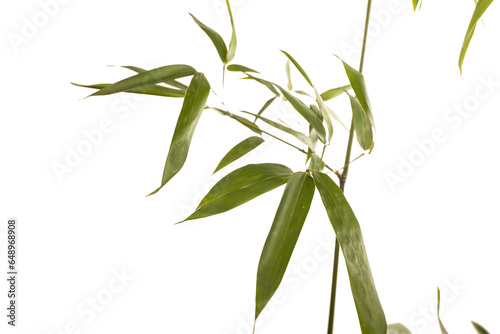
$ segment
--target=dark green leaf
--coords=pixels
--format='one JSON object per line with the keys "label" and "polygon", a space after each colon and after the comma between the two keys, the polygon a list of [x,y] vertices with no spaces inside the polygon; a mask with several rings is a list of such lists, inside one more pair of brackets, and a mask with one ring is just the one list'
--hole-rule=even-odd
{"label": "dark green leaf", "polygon": [[160,190],[167,182],[181,170],[186,160],[193,135],[197,124],[202,112],[205,108],[206,102],[210,92],[210,86],[203,73],[198,73],[194,75],[188,88],[172,139],[166,162],[160,187],[151,193],[150,195],[154,194]]}
{"label": "dark green leaf", "polygon": [[314,193],[314,183],[311,177],[305,172],[299,172],[294,174],[289,180],[285,189],[272,225],[264,246],[259,263],[257,277],[255,320],[260,314],[274,294],[281,282],[299,236],[310,207]]}
{"label": "dark green leaf", "polygon": [[387,330],[387,334],[411,334],[411,332],[407,327],[400,323],[396,323],[392,324],[389,324]]}
{"label": "dark green leaf", "polygon": [[[258,116],[262,115],[262,114],[274,101],[277,97],[278,96],[274,96],[274,97],[267,101],[264,105],[259,111],[257,114]],[[256,115],[254,122],[255,123],[257,121],[258,117]]]}
{"label": "dark green leaf", "polygon": [[209,192],[203,199],[193,214],[186,218],[185,221],[195,219],[202,218],[225,212],[245,203],[281,185],[285,184],[293,173],[288,167],[277,164],[265,163],[267,164],[259,164],[247,165],[232,172],[220,180]]}
{"label": "dark green leaf", "polygon": [[440,290],[439,288],[437,289],[438,293],[437,314],[438,320],[440,329],[442,334],[448,334],[448,333],[443,324],[440,317]]}
{"label": "dark green leaf", "polygon": [[89,96],[108,95],[140,88],[153,85],[162,82],[193,75],[197,73],[195,69],[187,65],[169,65],[144,72],[120,81],[102,89]]}
{"label": "dark green leaf", "polygon": [[346,85],[344,86],[328,90],[322,93],[321,96],[325,102],[332,99],[344,93],[352,88],[351,85]]}
{"label": "dark green leaf", "polygon": [[[155,85],[145,87],[126,91],[128,93],[132,93],[150,95],[169,97],[184,97],[186,93],[180,90],[156,85]],[[73,83],[73,85],[81,87],[97,89],[102,89],[111,86],[111,84],[82,85]]]}
{"label": "dark green leaf", "polygon": [[372,127],[369,119],[359,102],[357,98],[352,96],[353,95],[348,94],[350,99],[353,116],[353,123],[354,129],[356,133],[357,140],[359,144],[365,151],[370,149],[373,143],[373,136]]}
{"label": "dark green leaf", "polygon": [[[187,88],[187,86],[175,80],[171,80],[167,81],[162,82],[171,86],[178,88],[185,92]],[[147,70],[134,66],[119,66],[130,70],[131,70],[137,73],[140,73],[147,72]]]}
{"label": "dark green leaf", "polygon": [[462,73],[462,67],[465,56],[469,45],[475,31],[476,26],[481,17],[491,4],[494,0],[478,0],[472,17],[465,36],[461,50],[459,58],[459,68]]}
{"label": "dark green leaf", "polygon": [[216,48],[220,58],[224,64],[227,64],[228,51],[225,43],[221,36],[215,31],[201,22],[192,14],[189,15],[191,15],[193,19],[198,25],[207,35],[211,40]]}
{"label": "dark green leaf", "polygon": [[276,128],[293,136],[309,147],[310,149],[314,150],[315,146],[312,142],[311,139],[304,134],[298,131],[292,129],[286,126],[266,118],[249,112],[243,111],[241,112],[243,112],[253,116]]}
{"label": "dark green leaf", "polygon": [[226,166],[248,153],[257,147],[264,142],[263,138],[254,136],[255,137],[250,137],[244,140],[231,149],[222,159],[217,167],[214,172],[215,173]]}
{"label": "dark green leaf", "polygon": [[247,67],[241,65],[233,64],[231,65],[230,65],[226,68],[230,71],[237,72],[242,72],[247,73],[245,72],[259,73],[259,72]]}
{"label": "dark green leaf", "polygon": [[375,334],[387,332],[387,325],[382,307],[376,290],[367,256],[360,227],[358,222],[350,206],[341,190],[329,176],[325,174],[312,171],[313,178],[322,200],[344,255],[349,276],[351,288],[358,315],[362,334]]}
{"label": "dark green leaf", "polygon": [[235,55],[237,44],[237,40],[235,28],[234,21],[230,4],[228,0],[226,0],[226,2],[230,18],[232,29],[232,34],[229,46],[225,63],[227,64],[228,63],[232,61]]}
{"label": "dark green leaf", "polygon": [[260,135],[262,134],[262,130],[255,124],[249,120],[243,117],[236,115],[233,114],[227,111],[217,108],[210,108],[218,112],[223,115],[227,116],[233,119],[234,119],[252,131]]}
{"label": "dark green leaf", "polygon": [[369,118],[371,123],[374,128],[375,125],[371,109],[371,106],[366,87],[364,78],[362,74],[358,71],[353,68],[343,61],[341,60],[343,64],[351,85],[359,101],[365,112]]}
{"label": "dark green leaf", "polygon": [[477,323],[473,321],[471,321],[472,324],[474,328],[478,334],[490,334],[484,327]]}

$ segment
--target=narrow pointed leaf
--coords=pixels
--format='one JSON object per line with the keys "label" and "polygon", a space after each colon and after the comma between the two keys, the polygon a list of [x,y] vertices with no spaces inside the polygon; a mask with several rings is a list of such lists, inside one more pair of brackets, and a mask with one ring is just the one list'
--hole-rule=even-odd
{"label": "narrow pointed leaf", "polygon": [[309,167],[310,170],[321,171],[324,169],[324,163],[321,159],[317,154],[313,153],[311,156],[310,160],[311,160]]}
{"label": "narrow pointed leaf", "polygon": [[140,88],[153,85],[162,82],[193,75],[197,73],[195,69],[187,65],[169,65],[144,72],[120,81],[109,86],[101,89],[90,96],[108,95]]}
{"label": "narrow pointed leaf", "polygon": [[243,112],[256,117],[257,118],[274,127],[275,128],[287,133],[293,136],[306,145],[312,150],[314,150],[315,146],[309,137],[302,133],[298,131],[291,129],[291,128],[281,124],[273,121],[262,116],[251,113],[250,112],[242,111]]}
{"label": "narrow pointed leaf", "polygon": [[193,19],[198,25],[207,35],[210,38],[216,49],[222,62],[227,65],[227,60],[228,52],[227,47],[224,41],[220,35],[215,31],[201,22],[192,14],[190,14]]}
{"label": "narrow pointed leaf", "polygon": [[342,62],[351,85],[351,86],[355,93],[359,101],[365,112],[368,116],[373,127],[375,128],[375,125],[372,113],[371,106],[366,87],[365,82],[364,76],[358,71],[353,68],[339,58]]}
{"label": "narrow pointed leaf", "polygon": [[314,99],[314,97],[306,92],[305,92],[301,90],[295,90],[295,93],[297,93],[301,95],[307,96],[313,99]]}
{"label": "narrow pointed leaf", "polygon": [[321,94],[322,99],[325,101],[327,101],[339,96],[352,88],[351,85],[345,85],[345,86],[334,88],[326,91]]}
{"label": "narrow pointed leaf", "polygon": [[[149,86],[140,88],[126,91],[128,93],[132,93],[150,95],[160,96],[167,97],[185,97],[185,92],[180,90],[156,85]],[[112,84],[106,84],[84,85],[73,83],[73,85],[81,87],[97,89],[99,90],[108,87]]]}
{"label": "narrow pointed leaf", "polygon": [[344,129],[349,130],[340,118],[330,107],[326,105],[326,107],[328,114],[340,124]]}
{"label": "narrow pointed leaf", "polygon": [[[185,92],[187,88],[187,86],[176,80],[170,80],[168,81],[164,81],[163,83],[167,84],[173,87],[178,88],[184,91]],[[147,72],[147,70],[134,66],[119,66],[133,71],[137,73],[140,73]]]}
{"label": "narrow pointed leaf", "polygon": [[412,0],[413,4],[414,11],[416,11],[417,5],[418,7],[419,0]]}
{"label": "narrow pointed leaf", "polygon": [[333,126],[327,110],[323,100],[315,86],[309,77],[304,70],[300,65],[291,55],[284,51],[282,51],[287,57],[295,66],[298,70],[303,76],[313,89],[315,93],[315,97],[324,120],[325,120],[328,130],[328,143],[331,139],[333,134]]}
{"label": "narrow pointed leaf", "polygon": [[411,332],[407,327],[400,323],[396,323],[392,324],[389,324],[387,330],[387,334],[411,334]]}
{"label": "narrow pointed leaf", "polygon": [[277,164],[268,163],[264,164],[251,164],[238,169],[232,172],[220,180],[209,192],[203,199],[193,214],[184,221],[207,217],[225,212],[245,203],[261,195],[286,183],[293,173],[288,167]]}
{"label": "narrow pointed leaf", "polygon": [[484,327],[477,323],[473,321],[471,321],[472,324],[474,328],[478,334],[490,334]]}
{"label": "narrow pointed leaf", "polygon": [[375,334],[387,332],[387,325],[385,317],[376,289],[369,264],[361,231],[359,224],[349,204],[340,189],[327,174],[317,172],[313,171],[312,173],[316,187],[320,193],[323,203],[344,255],[349,277],[352,292],[357,311],[362,334]]}
{"label": "narrow pointed leaf", "polygon": [[166,162],[160,187],[151,193],[150,195],[154,194],[160,190],[167,182],[181,170],[186,160],[193,135],[199,119],[205,107],[210,91],[210,86],[203,73],[196,73],[192,79],[187,91],[181,111],[174,132]]}
{"label": "narrow pointed leaf", "polygon": [[373,136],[372,127],[370,121],[368,117],[365,113],[357,98],[353,97],[352,95],[348,94],[351,104],[353,115],[353,123],[354,129],[356,133],[357,140],[359,144],[365,151],[370,149],[373,143]]}
{"label": "narrow pointed leaf", "polygon": [[228,70],[234,72],[255,73],[259,73],[259,72],[247,67],[241,65],[233,64],[227,67]]}
{"label": "narrow pointed leaf", "polygon": [[287,81],[287,88],[290,92],[293,88],[291,77],[290,63],[289,59],[286,63],[286,68],[285,66],[286,71]]}
{"label": "narrow pointed leaf", "polygon": [[241,142],[234,147],[225,155],[216,168],[214,172],[215,173],[226,166],[240,158],[248,153],[257,147],[265,141],[260,137],[253,136],[246,139]]}
{"label": "narrow pointed leaf", "polygon": [[440,329],[442,334],[448,334],[448,333],[443,324],[440,317],[440,290],[438,287],[437,291],[438,293],[437,314],[438,320]]}
{"label": "narrow pointed leaf", "polygon": [[478,22],[482,16],[494,0],[478,0],[464,39],[459,58],[459,68],[462,73],[462,67],[465,56],[469,45],[475,31],[476,26]]}
{"label": "narrow pointed leaf", "polygon": [[269,99],[259,111],[256,116],[254,120],[254,124],[256,122],[258,118],[257,116],[263,115],[262,114],[274,101],[277,97],[277,96],[272,97],[274,98]]}
{"label": "narrow pointed leaf", "polygon": [[299,172],[294,174],[288,181],[262,252],[258,267],[257,280],[255,320],[260,314],[274,294],[282,280],[310,207],[314,193],[314,183],[311,177],[305,172]]}
{"label": "narrow pointed leaf", "polygon": [[232,34],[229,46],[225,63],[227,64],[228,63],[232,61],[235,55],[237,44],[237,40],[235,28],[234,21],[230,4],[228,0],[226,0],[226,2],[230,18],[232,29]]}
{"label": "narrow pointed leaf", "polygon": [[243,117],[236,115],[233,114],[227,111],[217,108],[210,108],[216,111],[225,116],[227,116],[237,121],[241,124],[257,134],[262,135],[262,130],[255,124],[249,120]]}

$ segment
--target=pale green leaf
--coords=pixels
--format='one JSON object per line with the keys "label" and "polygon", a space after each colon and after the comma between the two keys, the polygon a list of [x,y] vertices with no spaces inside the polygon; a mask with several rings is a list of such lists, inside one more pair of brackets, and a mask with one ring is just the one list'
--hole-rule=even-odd
{"label": "pale green leaf", "polygon": [[232,35],[230,41],[226,59],[225,63],[227,64],[228,63],[232,61],[235,55],[237,44],[237,40],[234,22],[233,16],[230,4],[228,0],[226,0],[226,2],[230,18],[232,29]]}
{"label": "pale green leaf", "polygon": [[310,207],[314,193],[314,183],[311,177],[305,172],[299,172],[294,174],[288,181],[262,252],[258,267],[257,279],[255,319],[257,319],[260,314],[274,294],[282,280]]}
{"label": "pale green leaf", "polygon": [[339,96],[352,88],[351,85],[345,85],[345,86],[334,88],[326,91],[321,94],[321,98],[322,97],[324,101],[327,101]]}
{"label": "pale green leaf", "polygon": [[359,144],[365,151],[370,149],[373,143],[373,136],[372,127],[369,119],[362,107],[357,98],[352,96],[353,95],[348,94],[351,104],[353,115],[353,123],[354,129],[356,133],[357,140]]}
{"label": "pale green leaf", "polygon": [[411,334],[411,332],[407,327],[400,323],[396,323],[392,324],[389,324],[387,330],[387,334]]}
{"label": "pale green leaf", "polygon": [[192,14],[189,15],[191,15],[193,19],[198,25],[207,35],[211,40],[214,45],[215,46],[221,60],[224,64],[227,64],[228,54],[227,46],[221,36],[215,31],[201,22]]}
{"label": "pale green leaf", "polygon": [[358,222],[352,210],[343,193],[340,189],[327,174],[312,171],[315,184],[319,192],[343,253],[347,268],[352,292],[356,307],[362,334],[375,334],[387,332],[387,325],[385,317],[374,283],[366,252],[360,227]]}
{"label": "pale green leaf", "polygon": [[444,326],[440,317],[440,290],[439,288],[437,289],[438,295],[437,300],[438,298],[437,307],[437,314],[439,326],[442,334],[448,334],[448,333]]}
{"label": "pale green leaf", "polygon": [[160,187],[151,193],[150,195],[154,194],[160,190],[167,182],[181,170],[186,160],[193,135],[199,119],[205,107],[210,91],[210,86],[203,73],[198,73],[194,75],[188,88],[172,139],[166,162]]}
{"label": "pale green leaf", "polygon": [[459,68],[462,73],[462,67],[465,56],[469,45],[475,31],[476,25],[490,5],[492,4],[493,0],[478,0],[464,39],[459,58]]}
{"label": "pale green leaf", "polygon": [[238,122],[252,131],[260,135],[262,134],[262,130],[255,124],[249,120],[243,117],[236,115],[233,114],[227,111],[217,108],[209,108],[216,111],[225,116],[227,116],[238,121]]}
{"label": "pale green leaf", "polygon": [[259,73],[259,72],[247,67],[241,65],[233,64],[227,67],[228,70],[234,72],[241,72],[248,73],[246,72],[253,73]]}
{"label": "pale green leaf", "polygon": [[286,68],[285,66],[286,71],[287,81],[287,88],[290,92],[293,88],[291,77],[290,63],[289,59],[286,63]]}
{"label": "pale green leaf", "polygon": [[157,84],[161,82],[168,81],[179,78],[193,75],[197,73],[195,69],[187,65],[169,65],[163,67],[157,68],[149,71],[143,72],[123,80],[101,89],[89,96],[108,95],[140,88]]}
{"label": "pale green leaf", "polygon": [[257,147],[265,141],[260,137],[253,136],[246,139],[241,142],[234,147],[225,155],[216,168],[214,172],[215,173],[226,166],[240,158],[248,153]]}
{"label": "pale green leaf", "polygon": [[247,73],[246,73],[248,76],[242,79],[250,79],[255,81],[265,86],[266,87],[277,96],[279,96],[280,95],[278,91],[276,89],[273,84],[268,81],[253,76]]}
{"label": "pale green leaf", "polygon": [[288,167],[277,164],[266,163],[264,164],[251,164],[238,169],[232,172],[220,180],[209,192],[202,200],[194,213],[184,220],[184,221],[202,218],[225,212],[243,204],[261,195],[286,183],[293,173]]}

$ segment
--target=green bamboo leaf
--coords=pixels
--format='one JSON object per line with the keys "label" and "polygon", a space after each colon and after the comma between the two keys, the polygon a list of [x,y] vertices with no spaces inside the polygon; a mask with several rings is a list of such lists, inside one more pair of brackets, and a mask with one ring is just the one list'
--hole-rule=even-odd
{"label": "green bamboo leaf", "polygon": [[369,119],[362,107],[357,98],[347,93],[349,97],[353,114],[353,123],[354,129],[356,133],[357,140],[359,144],[365,151],[370,149],[373,143],[373,136],[372,127]]}
{"label": "green bamboo leaf", "polygon": [[253,136],[246,139],[241,142],[231,149],[223,158],[218,165],[213,173],[215,174],[218,171],[233,162],[245,155],[257,147],[265,141],[260,137]]}
{"label": "green bamboo leaf", "polygon": [[300,90],[295,90],[295,93],[299,93],[298,94],[306,96],[311,98],[314,99],[314,97],[308,93],[304,91]]}
{"label": "green bamboo leaf", "polygon": [[440,329],[442,334],[448,334],[448,333],[443,324],[440,317],[440,290],[438,287],[437,291],[438,293],[437,314],[438,320]]}
{"label": "green bamboo leaf", "polygon": [[[262,114],[274,101],[277,97],[277,96],[272,97],[274,98],[269,99],[259,111],[257,114],[258,116],[262,115]],[[258,117],[256,116],[254,120],[254,124],[257,121]]]}
{"label": "green bamboo leaf", "polygon": [[321,94],[322,99],[325,101],[327,101],[339,96],[352,88],[351,85],[345,85],[345,86],[334,88],[326,91]]}
{"label": "green bamboo leaf", "polygon": [[276,128],[293,136],[306,145],[312,150],[314,150],[315,146],[309,137],[302,133],[291,128],[261,116],[249,112],[243,111],[241,112],[246,113],[255,117]]}
{"label": "green bamboo leaf", "polygon": [[287,81],[287,88],[290,92],[293,88],[291,77],[290,63],[289,59],[286,63],[286,68],[285,66],[286,71]]}
{"label": "green bamboo leaf", "polygon": [[241,72],[248,73],[246,72],[253,73],[259,73],[259,72],[247,67],[241,65],[233,64],[227,67],[228,70],[234,72]]}
{"label": "green bamboo leaf", "polygon": [[144,72],[120,81],[102,89],[89,96],[108,95],[140,88],[153,85],[162,82],[193,75],[197,73],[195,69],[187,65],[169,65]]}
{"label": "green bamboo leaf", "polygon": [[209,108],[216,111],[225,116],[227,116],[234,119],[244,126],[251,130],[252,131],[260,135],[262,135],[262,130],[255,124],[249,120],[243,117],[236,115],[233,114],[227,111],[217,108]]}
{"label": "green bamboo leaf", "polygon": [[[171,80],[162,82],[171,86],[179,89],[185,92],[187,88],[187,86],[176,80]],[[134,66],[119,66],[133,71],[137,73],[140,73],[147,72],[147,70]]]}
{"label": "green bamboo leaf", "polygon": [[228,50],[226,45],[224,41],[220,35],[215,31],[198,20],[194,15],[190,13],[190,14],[193,19],[198,25],[207,35],[209,37],[216,48],[218,53],[221,60],[224,64],[227,64],[228,54]]}
{"label": "green bamboo leaf", "polygon": [[327,110],[323,100],[315,86],[312,82],[309,77],[303,69],[295,59],[288,53],[282,50],[282,51],[287,57],[295,66],[303,76],[313,89],[315,93],[315,97],[324,120],[325,120],[328,130],[328,141],[329,143],[333,135],[333,126]]}
{"label": "green bamboo leaf", "polygon": [[278,208],[271,228],[265,243],[258,266],[256,296],[256,301],[255,320],[260,314],[274,294],[281,282],[299,236],[310,207],[314,193],[314,183],[311,177],[305,172],[299,172],[294,174],[288,181]]}
{"label": "green bamboo leaf", "polygon": [[459,69],[462,74],[462,67],[465,56],[469,45],[475,31],[476,26],[481,17],[491,4],[494,0],[478,0],[464,39],[459,58]]}
{"label": "green bamboo leaf", "polygon": [[375,129],[375,125],[372,113],[371,106],[366,87],[365,83],[365,79],[361,73],[350,66],[338,57],[341,60],[344,66],[347,75],[351,85],[359,101],[365,112],[369,118],[372,125]]}
{"label": "green bamboo leaf", "polygon": [[327,112],[328,112],[330,116],[336,120],[344,129],[349,130],[340,118],[330,107],[326,105]]}
{"label": "green bamboo leaf", "polygon": [[253,76],[247,73],[247,77],[241,79],[245,79],[248,80],[250,79],[255,81],[265,86],[266,87],[277,96],[281,95],[279,93],[271,82]]}
{"label": "green bamboo leaf", "polygon": [[226,2],[230,18],[232,29],[232,34],[229,46],[225,63],[227,64],[228,63],[232,61],[235,55],[237,44],[237,40],[235,28],[234,21],[230,4],[228,0],[226,0]]}
{"label": "green bamboo leaf", "polygon": [[286,183],[293,173],[288,167],[277,164],[266,163],[264,164],[253,164],[245,166],[234,171],[223,178],[215,185],[203,199],[193,214],[188,217],[184,221],[207,217],[228,211]]}
{"label": "green bamboo leaf", "polygon": [[340,189],[327,174],[312,171],[315,184],[321,196],[323,203],[344,255],[349,276],[351,288],[358,315],[362,334],[378,334],[387,332],[387,325],[385,317],[374,283],[366,252],[360,227],[358,222],[352,210],[343,193]]}
{"label": "green bamboo leaf", "polygon": [[150,195],[157,193],[167,182],[181,170],[186,160],[193,135],[197,124],[202,112],[205,108],[206,102],[210,92],[210,86],[203,73],[196,73],[192,79],[187,91],[172,139],[166,162],[160,187],[151,193]]}
{"label": "green bamboo leaf", "polygon": [[[145,87],[126,91],[128,93],[132,93],[150,95],[160,96],[167,97],[185,97],[185,92],[180,90],[156,85],[155,85]],[[86,88],[91,88],[100,90],[111,86],[111,84],[106,84],[84,85],[73,83],[73,85]]]}
{"label": "green bamboo leaf", "polygon": [[314,153],[312,153],[310,159],[311,160],[310,163],[309,168],[310,170],[321,171],[324,169],[324,163],[321,158],[321,157]]}
{"label": "green bamboo leaf", "polygon": [[419,2],[419,0],[412,0],[413,4],[414,11],[416,11],[417,6]]}
{"label": "green bamboo leaf", "polygon": [[474,328],[478,334],[490,334],[484,327],[477,323],[473,321],[471,321],[472,324]]}
{"label": "green bamboo leaf", "polygon": [[389,324],[387,328],[387,334],[411,334],[411,332],[407,327],[400,323],[396,323],[392,324]]}

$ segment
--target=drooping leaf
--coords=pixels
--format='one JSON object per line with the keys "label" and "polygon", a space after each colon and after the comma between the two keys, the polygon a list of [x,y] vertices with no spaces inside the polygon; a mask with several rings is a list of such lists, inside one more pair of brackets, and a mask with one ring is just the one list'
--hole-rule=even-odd
{"label": "drooping leaf", "polygon": [[160,187],[151,193],[150,195],[157,193],[167,182],[181,170],[186,160],[193,135],[197,124],[202,112],[205,108],[206,102],[210,92],[210,86],[203,73],[196,73],[192,79],[187,91],[181,111],[174,132],[166,162]]}
{"label": "drooping leaf", "polygon": [[274,294],[281,282],[299,236],[310,207],[314,193],[314,183],[311,177],[305,172],[299,172],[294,174],[288,181],[274,219],[272,226],[265,243],[258,266],[256,296],[255,320],[260,314]]}
{"label": "drooping leaf", "polygon": [[101,89],[89,96],[111,95],[112,94],[127,91],[153,85],[162,82],[193,75],[197,73],[195,69],[187,65],[170,65],[158,68],[149,71],[143,72],[123,80]]}
{"label": "drooping leaf", "polygon": [[253,73],[259,73],[259,72],[247,67],[241,65],[233,64],[227,67],[228,70],[234,72],[241,72],[248,73],[246,72]]}
{"label": "drooping leaf", "polygon": [[315,146],[309,137],[304,134],[301,132],[291,129],[291,128],[261,116],[249,112],[243,111],[241,112],[243,112],[253,116],[276,128],[293,136],[306,145],[312,150],[314,150]]}
{"label": "drooping leaf", "polygon": [[464,39],[459,58],[459,68],[462,73],[462,67],[465,56],[469,45],[475,31],[476,26],[478,22],[482,16],[494,0],[478,0],[473,14]]}
{"label": "drooping leaf", "polygon": [[333,135],[333,126],[327,110],[323,100],[315,86],[309,77],[304,70],[300,65],[288,52],[282,51],[287,57],[295,66],[297,69],[311,86],[315,93],[315,97],[319,107],[319,109],[326,123],[328,130],[328,141],[329,143]]}
{"label": "drooping leaf", "polygon": [[326,105],[326,108],[330,116],[338,122],[344,129],[348,130],[346,126],[340,118],[330,107]]}
{"label": "drooping leaf", "polygon": [[226,0],[226,2],[230,18],[232,29],[232,34],[229,46],[225,63],[227,64],[228,63],[232,61],[235,55],[237,44],[237,40],[235,28],[234,21],[230,4],[228,0]]}
{"label": "drooping leaf", "polygon": [[193,214],[184,220],[186,221],[206,217],[225,212],[245,203],[261,195],[286,183],[293,173],[288,167],[277,164],[266,163],[264,164],[251,164],[238,169],[232,172],[220,180],[209,192],[203,199]]}
{"label": "drooping leaf", "polygon": [[471,321],[472,324],[474,328],[478,334],[490,334],[483,326],[473,321]]}
{"label": "drooping leaf", "polygon": [[211,40],[215,47],[218,53],[221,60],[224,64],[227,64],[228,54],[228,50],[226,45],[224,41],[220,35],[215,31],[198,20],[194,15],[190,13],[190,14],[193,19],[198,25],[207,35]]}
{"label": "drooping leaf", "polygon": [[448,333],[443,324],[440,317],[440,289],[438,288],[437,290],[438,294],[437,311],[437,315],[440,329],[442,334],[448,334]]}
{"label": "drooping leaf", "polygon": [[340,189],[327,174],[312,171],[314,182],[321,196],[325,208],[338,240],[345,258],[347,268],[352,292],[357,311],[362,333],[369,334],[386,333],[387,329],[387,325],[385,317],[374,283],[366,252],[360,227],[358,222],[349,204]]}
{"label": "drooping leaf", "polygon": [[250,79],[255,81],[263,85],[276,95],[278,96],[280,95],[278,91],[276,89],[273,84],[268,81],[252,76],[247,73],[247,77],[243,78],[244,79]]}
{"label": "drooping leaf", "polygon": [[362,107],[357,98],[352,96],[353,95],[348,94],[351,104],[353,115],[353,122],[354,130],[356,133],[357,140],[359,144],[365,151],[370,149],[373,143],[373,136],[372,127],[369,119]]}
{"label": "drooping leaf", "polygon": [[215,174],[218,171],[233,162],[245,155],[257,147],[265,141],[260,137],[253,136],[246,139],[241,142],[231,149],[223,158],[218,165],[213,173]]}
{"label": "drooping leaf", "polygon": [[306,96],[311,98],[314,99],[314,97],[308,93],[304,91],[300,90],[295,90],[295,93],[299,93],[298,94]]}
{"label": "drooping leaf", "polygon": [[[173,87],[178,88],[184,92],[186,91],[187,87],[187,86],[176,80],[171,80],[162,82]],[[147,70],[134,66],[119,66],[133,71],[137,73],[140,73],[147,72]]]}
{"label": "drooping leaf", "polygon": [[[269,99],[259,111],[257,114],[258,116],[262,115],[262,114],[274,101],[277,97],[277,96],[272,97],[274,98]],[[256,116],[254,120],[254,124],[257,121],[258,117]]]}
{"label": "drooping leaf", "polygon": [[411,332],[407,327],[400,323],[396,323],[392,324],[389,324],[387,330],[387,334],[411,334]]}
{"label": "drooping leaf", "polygon": [[286,71],[287,81],[287,88],[290,92],[293,88],[291,77],[290,63],[289,59],[286,63],[286,68],[285,66]]}
{"label": "drooping leaf", "polygon": [[216,111],[225,116],[227,116],[237,121],[241,124],[257,134],[262,135],[262,130],[255,124],[249,120],[243,117],[236,115],[233,114],[227,111],[217,108],[211,108],[213,107],[209,108],[212,109]]}
{"label": "drooping leaf", "polygon": [[419,0],[412,0],[413,4],[413,8],[415,12],[417,7],[418,6]]}
{"label": "drooping leaf", "polygon": [[[167,97],[184,97],[186,93],[180,90],[156,85],[149,86],[140,88],[126,91],[128,93],[132,93],[150,95],[160,96]],[[84,85],[73,83],[73,85],[86,88],[91,88],[100,90],[101,89],[111,86],[111,84],[106,84]]]}
{"label": "drooping leaf", "polygon": [[345,85],[345,86],[334,88],[326,91],[321,94],[321,98],[322,97],[324,101],[327,101],[339,96],[352,88],[351,85]]}
{"label": "drooping leaf", "polygon": [[372,113],[371,106],[367,91],[363,74],[353,68],[339,58],[342,62],[351,85],[351,86],[355,93],[357,98],[359,101],[365,112],[369,118],[372,125],[375,129],[375,124]]}

